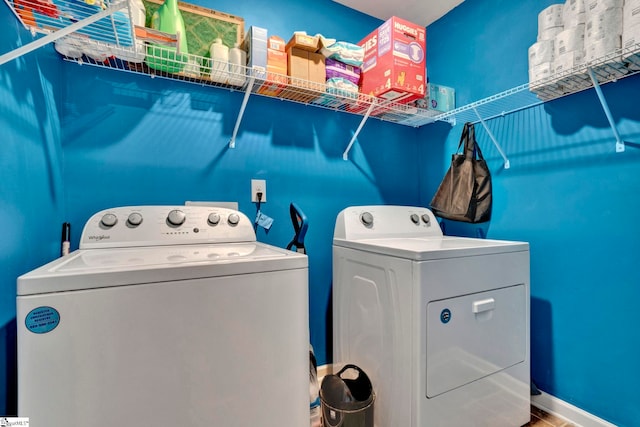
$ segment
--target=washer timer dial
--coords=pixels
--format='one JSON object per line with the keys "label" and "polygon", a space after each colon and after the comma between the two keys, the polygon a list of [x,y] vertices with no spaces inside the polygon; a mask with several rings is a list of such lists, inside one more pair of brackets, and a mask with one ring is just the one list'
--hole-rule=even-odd
{"label": "washer timer dial", "polygon": [[182,225],[185,221],[186,220],[186,216],[184,212],[176,209],[169,212],[167,219],[168,223],[174,226],[178,226]]}
{"label": "washer timer dial", "polygon": [[137,212],[136,212],[129,214],[127,221],[128,224],[134,227],[139,226],[142,222],[143,218],[141,214]]}
{"label": "washer timer dial", "polygon": [[360,215],[360,219],[363,224],[367,227],[371,227],[373,224],[374,220],[373,215],[369,212],[365,212]]}
{"label": "washer timer dial", "polygon": [[234,213],[233,213],[229,215],[228,219],[228,223],[233,226],[237,225],[238,224],[240,219],[238,215]]}
{"label": "washer timer dial", "polygon": [[209,225],[214,226],[218,224],[220,220],[220,215],[217,213],[212,213],[208,215],[207,223],[208,221]]}
{"label": "washer timer dial", "polygon": [[100,224],[105,227],[110,228],[114,226],[117,222],[118,220],[116,215],[111,213],[106,213],[101,219]]}

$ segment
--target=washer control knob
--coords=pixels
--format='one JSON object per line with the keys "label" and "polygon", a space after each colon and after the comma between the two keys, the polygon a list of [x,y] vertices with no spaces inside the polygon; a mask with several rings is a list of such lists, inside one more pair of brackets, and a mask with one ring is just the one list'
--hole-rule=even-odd
{"label": "washer control knob", "polygon": [[218,224],[220,220],[220,215],[217,213],[210,213],[207,220],[209,224],[209,225],[214,226]]}
{"label": "washer control knob", "polygon": [[413,223],[417,225],[419,224],[420,220],[419,216],[416,214],[411,214],[410,218]]}
{"label": "washer control knob", "polygon": [[421,217],[423,222],[428,225],[430,225],[431,220],[429,215],[427,214],[423,214]]}
{"label": "washer control knob", "polygon": [[167,219],[168,223],[174,226],[178,226],[182,225],[185,221],[186,220],[186,216],[184,212],[180,210],[173,210],[168,213]]}
{"label": "washer control knob", "polygon": [[239,222],[240,218],[238,214],[234,213],[233,213],[229,215],[228,219],[228,223],[233,226],[237,225]]}
{"label": "washer control knob", "polygon": [[105,227],[110,228],[114,226],[117,222],[118,220],[116,215],[111,213],[106,213],[101,219],[101,220],[100,224]]}
{"label": "washer control knob", "polygon": [[365,212],[360,215],[360,219],[363,224],[368,227],[371,227],[373,224],[374,219],[372,214],[369,212]]}
{"label": "washer control knob", "polygon": [[134,212],[129,215],[127,221],[128,224],[134,227],[138,226],[142,223],[143,219],[142,215],[138,212]]}

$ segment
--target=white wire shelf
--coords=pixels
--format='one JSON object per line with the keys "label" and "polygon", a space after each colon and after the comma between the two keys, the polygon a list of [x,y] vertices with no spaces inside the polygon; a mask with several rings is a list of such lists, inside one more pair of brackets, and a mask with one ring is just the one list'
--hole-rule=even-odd
{"label": "white wire shelf", "polygon": [[[129,48],[114,48],[101,43],[95,43],[103,53],[110,48],[113,55],[105,58],[85,55],[76,58],[63,56],[63,59],[80,64],[112,69],[166,79],[175,80],[203,86],[216,87],[236,91],[248,91],[250,94],[280,99],[326,109],[363,116],[372,107],[369,117],[406,126],[419,127],[433,122],[435,116],[442,113],[437,111],[424,109],[409,105],[392,102],[364,94],[329,87],[325,84],[250,68],[234,64],[228,72],[229,64],[196,55],[183,55],[175,53],[175,48],[162,46],[154,46],[152,51],[148,48],[147,52],[141,52],[136,45]],[[135,62],[119,59],[118,57],[144,57],[143,61]],[[154,63],[162,65],[152,69]]]}
{"label": "white wire shelf", "polygon": [[546,78],[527,83],[438,115],[434,117],[435,121],[447,120],[451,122],[476,122],[500,117],[541,104],[548,101],[580,92],[594,87],[594,83],[590,77],[589,70],[593,71],[600,85],[622,79],[640,72],[640,43],[629,47],[619,49],[595,60],[552,75]]}
{"label": "white wire shelf", "polygon": [[[234,66],[230,71],[227,64],[199,56],[179,53],[179,37],[130,24],[131,13],[126,0],[96,0],[90,5],[81,0],[5,0],[21,23],[34,34],[43,33],[48,35],[15,52],[0,56],[0,65],[49,42],[54,42],[56,49],[65,60],[80,64],[114,69],[206,86],[245,91],[246,95],[238,119],[239,125],[249,93],[352,114],[407,126],[418,127],[431,123],[439,112],[377,98],[367,95],[329,87],[323,83],[311,82],[274,73],[267,73],[242,66]],[[350,143],[349,148],[362,127],[363,122]],[[229,145],[234,146],[237,129]]]}
{"label": "white wire shelf", "polygon": [[[540,80],[527,83],[444,113],[329,87],[325,84],[257,70],[237,65],[230,69],[228,65],[203,57],[179,52],[179,37],[131,24],[132,13],[126,0],[92,0],[90,5],[83,0],[5,0],[19,21],[34,34],[42,33],[47,35],[0,57],[0,65],[48,43],[54,42],[56,49],[67,61],[156,77],[237,91],[244,91],[245,95],[230,144],[232,148],[249,95],[255,94],[362,116],[362,120],[344,154],[345,159],[367,119],[372,118],[407,126],[420,127],[437,121],[456,122],[481,122],[486,129],[485,121],[538,105],[544,102],[579,92],[594,87],[609,119],[617,139],[617,151],[624,151],[624,143],[618,135],[599,85],[640,73],[640,44],[618,50],[601,58]],[[495,140],[507,167],[509,161]]]}
{"label": "white wire shelf", "polygon": [[239,65],[234,66],[204,57],[180,52],[180,34],[172,35],[132,24],[130,18],[133,14],[127,0],[92,0],[92,5],[85,4],[83,0],[5,0],[15,15],[33,33],[43,33],[47,35],[0,57],[0,65],[51,42],[64,59],[81,64],[114,69],[195,84],[244,91],[244,97],[229,146],[234,147],[236,138],[249,96],[255,94],[362,116],[361,122],[343,155],[345,160],[361,129],[369,117],[406,126],[419,127],[433,122],[438,112],[382,99],[340,88],[329,87],[323,82],[312,82],[279,74],[252,69]]}
{"label": "white wire shelf", "polygon": [[[93,66],[104,67],[207,86],[212,86],[234,90],[245,90],[247,82],[252,81],[251,93],[363,116],[372,104],[376,104],[369,116],[385,121],[417,127],[433,122],[433,118],[438,112],[382,100],[368,95],[327,88],[326,85],[269,72],[268,80],[265,73],[238,66],[228,73],[217,70],[227,68],[225,64],[195,55],[183,55],[175,50],[179,44],[174,36],[131,25],[128,15],[128,7],[122,7],[122,1],[94,0],[93,6],[78,0],[5,0],[21,23],[33,33],[55,34],[56,32],[106,9],[110,6],[118,4],[122,9],[92,23],[69,35],[64,35],[55,41],[56,48],[65,60]],[[146,48],[142,41],[153,42],[153,48]],[[161,65],[153,68],[148,65],[153,63]],[[161,66],[169,62],[170,66]]]}

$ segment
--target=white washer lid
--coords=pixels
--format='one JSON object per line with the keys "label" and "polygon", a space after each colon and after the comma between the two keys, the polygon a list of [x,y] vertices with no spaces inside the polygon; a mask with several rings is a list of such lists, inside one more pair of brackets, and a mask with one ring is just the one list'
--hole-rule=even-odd
{"label": "white washer lid", "polygon": [[334,246],[349,248],[418,261],[450,258],[511,252],[529,251],[529,244],[525,242],[520,242],[496,240],[443,236],[445,237],[417,238],[390,238],[350,240],[337,238],[333,240]]}
{"label": "white washer lid", "polygon": [[57,292],[100,288],[147,283],[193,279],[308,268],[308,259],[306,255],[257,242],[198,245],[181,245],[127,248],[91,249],[78,250],[21,276],[18,278],[17,291],[18,296]]}

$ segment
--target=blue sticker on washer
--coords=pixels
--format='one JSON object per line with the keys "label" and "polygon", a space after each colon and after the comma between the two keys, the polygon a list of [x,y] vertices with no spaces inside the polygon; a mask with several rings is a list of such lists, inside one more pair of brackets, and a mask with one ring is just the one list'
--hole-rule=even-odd
{"label": "blue sticker on washer", "polygon": [[30,311],[25,318],[25,326],[30,331],[37,334],[42,334],[50,332],[57,327],[60,321],[60,313],[55,309],[48,306],[41,306]]}
{"label": "blue sticker on washer", "polygon": [[443,309],[440,315],[440,319],[442,323],[446,324],[447,323],[451,320],[451,311],[448,309]]}

